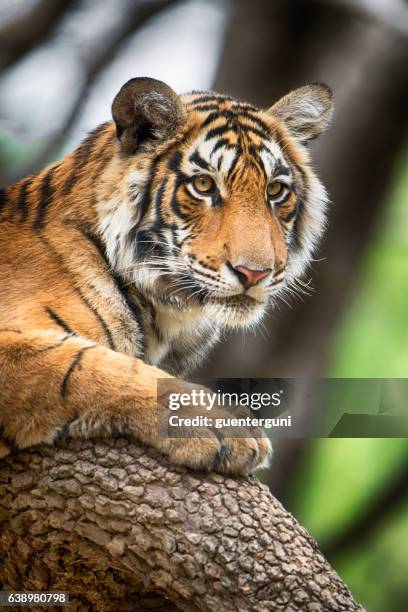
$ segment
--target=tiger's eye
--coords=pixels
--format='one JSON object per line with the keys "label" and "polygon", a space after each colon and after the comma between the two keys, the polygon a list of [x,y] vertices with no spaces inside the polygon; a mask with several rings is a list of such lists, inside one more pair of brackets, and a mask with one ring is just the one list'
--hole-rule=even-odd
{"label": "tiger's eye", "polygon": [[192,184],[196,191],[203,194],[207,194],[213,192],[216,186],[214,180],[211,176],[204,174],[194,176],[192,180]]}
{"label": "tiger's eye", "polygon": [[267,195],[272,198],[276,198],[282,194],[285,188],[284,184],[279,181],[274,181],[270,183],[269,183],[267,187]]}

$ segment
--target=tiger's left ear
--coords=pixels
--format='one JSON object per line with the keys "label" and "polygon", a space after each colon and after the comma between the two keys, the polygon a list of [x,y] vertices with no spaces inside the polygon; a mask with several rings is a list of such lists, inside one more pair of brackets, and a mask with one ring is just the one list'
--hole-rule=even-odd
{"label": "tiger's left ear", "polygon": [[157,144],[173,137],[179,132],[185,123],[187,117],[185,108],[179,96],[167,85],[161,81],[145,77],[130,79],[120,90],[112,103],[112,114],[116,127],[116,131],[123,153],[132,154],[142,145],[153,147]]}
{"label": "tiger's left ear", "polygon": [[321,84],[312,84],[296,89],[282,98],[267,111],[269,114],[282,120],[291,135],[301,142],[304,143],[317,137],[328,127],[333,113],[333,95],[331,90],[328,86]]}

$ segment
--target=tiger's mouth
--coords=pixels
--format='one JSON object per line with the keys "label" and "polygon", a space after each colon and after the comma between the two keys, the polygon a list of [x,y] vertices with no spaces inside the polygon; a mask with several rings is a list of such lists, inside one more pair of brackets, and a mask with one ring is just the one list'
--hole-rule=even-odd
{"label": "tiger's mouth", "polygon": [[210,296],[203,307],[203,314],[210,319],[215,321],[222,326],[229,328],[233,328],[244,327],[256,324],[262,319],[267,309],[269,301],[268,299],[263,300],[257,299],[245,293],[243,293],[223,297],[219,296]]}
{"label": "tiger's mouth", "polygon": [[211,303],[215,303],[223,305],[227,307],[234,308],[249,309],[264,304],[264,302],[251,296],[246,293],[241,293],[237,294],[223,297],[215,295],[216,296],[210,296],[208,301]]}
{"label": "tiger's mouth", "polygon": [[172,274],[167,274],[158,278],[148,295],[153,300],[182,310],[192,308],[199,308],[202,312],[203,317],[211,320],[223,326],[230,327],[240,327],[257,323],[263,316],[270,302],[270,295],[267,290],[259,291],[256,287],[233,294],[224,294],[218,289],[207,285],[192,275],[180,278]]}

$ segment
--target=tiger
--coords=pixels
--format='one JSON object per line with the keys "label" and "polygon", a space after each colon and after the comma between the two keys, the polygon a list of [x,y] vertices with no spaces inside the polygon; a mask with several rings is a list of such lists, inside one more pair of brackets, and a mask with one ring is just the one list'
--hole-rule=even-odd
{"label": "tiger", "polygon": [[[56,445],[63,437],[92,439],[127,436],[164,454],[169,462],[197,470],[244,475],[270,461],[271,445],[264,433],[231,437],[212,428],[187,427],[184,436],[161,436],[157,423],[168,406],[158,391],[158,382],[164,380],[174,392],[192,388],[186,377],[204,359],[226,329],[256,326],[286,287],[304,273],[326,226],[328,195],[313,168],[307,144],[329,127],[333,106],[332,91],[323,83],[300,86],[267,109],[210,90],[178,95],[163,81],[140,76],[125,83],[112,102],[112,119],[93,130],[73,152],[38,173],[0,190],[0,457],[41,444]],[[190,414],[206,410],[200,406]]]}

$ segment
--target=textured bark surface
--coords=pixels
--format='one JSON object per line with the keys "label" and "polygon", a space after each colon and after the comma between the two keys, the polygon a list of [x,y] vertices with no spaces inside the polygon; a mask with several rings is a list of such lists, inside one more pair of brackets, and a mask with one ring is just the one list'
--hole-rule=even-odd
{"label": "textured bark surface", "polygon": [[314,541],[307,533],[256,478],[233,479],[214,474],[202,475],[169,465],[158,453],[123,440],[104,443],[70,441],[55,449],[43,447],[0,462],[0,577],[4,590],[63,590],[71,592],[68,610],[128,610],[275,611],[362,610],[341,580],[318,550]]}

